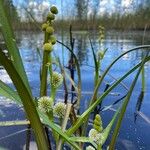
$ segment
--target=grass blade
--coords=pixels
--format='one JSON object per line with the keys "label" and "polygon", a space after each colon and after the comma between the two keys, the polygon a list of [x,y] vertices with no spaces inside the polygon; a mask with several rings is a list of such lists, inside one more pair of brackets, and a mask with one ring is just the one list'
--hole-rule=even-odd
{"label": "grass blade", "polygon": [[4,121],[0,122],[0,127],[3,126],[15,126],[28,125],[30,124],[30,122],[26,120],[22,120],[24,121]]}
{"label": "grass blade", "polygon": [[17,70],[26,87],[30,93],[31,95],[31,92],[27,77],[24,69],[23,62],[22,62],[18,47],[17,46],[14,34],[12,29],[11,24],[7,18],[6,15],[5,11],[3,6],[4,0],[0,0],[0,28],[2,32],[5,42],[5,43],[7,47],[7,49],[9,53],[10,58],[13,60],[12,62],[15,67],[16,69],[17,67]]}
{"label": "grass blade", "polygon": [[7,98],[15,100],[15,101],[17,104],[21,104],[21,101],[19,96],[16,91],[15,91],[7,85],[0,80],[0,95],[7,97]]}
{"label": "grass blade", "polygon": [[43,127],[40,120],[35,107],[34,102],[24,83],[11,61],[11,59],[10,61],[0,49],[0,62],[4,67],[12,80],[14,84],[21,99],[24,109],[31,124],[32,129],[33,127],[34,132],[38,147],[40,149],[48,150],[48,143],[45,135],[46,135],[43,129]]}
{"label": "grass blade", "polygon": [[105,129],[104,129],[102,134],[104,138],[103,139],[102,144],[104,144],[107,139],[113,125],[118,115],[120,109],[118,109],[110,122]]}
{"label": "grass blade", "polygon": [[129,91],[125,99],[120,112],[119,116],[114,132],[112,136],[111,142],[109,148],[109,150],[113,150],[115,145],[116,141],[119,131],[119,130],[121,126],[122,121],[127,107],[131,96],[136,83],[142,69],[146,61],[146,56],[143,60],[137,73],[134,80],[133,81]]}

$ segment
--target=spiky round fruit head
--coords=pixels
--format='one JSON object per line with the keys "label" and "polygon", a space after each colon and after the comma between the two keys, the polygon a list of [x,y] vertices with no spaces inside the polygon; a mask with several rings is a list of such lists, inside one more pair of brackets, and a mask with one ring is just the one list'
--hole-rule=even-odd
{"label": "spiky round fruit head", "polygon": [[58,88],[59,88],[63,81],[63,77],[60,73],[56,72],[53,72],[52,77],[52,82],[53,88],[57,89]]}
{"label": "spiky round fruit head", "polygon": [[48,24],[47,23],[43,23],[42,26],[42,30],[45,31],[48,26]]}
{"label": "spiky round fruit head", "polygon": [[101,120],[101,118],[99,114],[96,114],[95,119],[97,120]]}
{"label": "spiky round fruit head", "polygon": [[56,6],[52,6],[50,9],[50,11],[54,14],[58,14],[58,10]]}
{"label": "spiky round fruit head", "polygon": [[46,51],[50,52],[54,49],[53,48],[51,43],[45,43],[43,46],[44,51]]}
{"label": "spiky round fruit head", "polygon": [[47,16],[47,19],[52,20],[56,19],[55,18],[55,15],[53,13],[49,12]]}
{"label": "spiky round fruit head", "polygon": [[53,101],[50,97],[44,96],[38,99],[38,107],[42,112],[46,113],[51,111],[53,106]]}
{"label": "spiky round fruit head", "polygon": [[65,114],[66,108],[66,104],[62,102],[59,102],[55,104],[53,108],[53,111],[54,115],[58,116],[59,118],[63,118]]}
{"label": "spiky round fruit head", "polygon": [[51,36],[49,40],[52,44],[53,46],[56,42],[57,41],[55,36]]}
{"label": "spiky round fruit head", "polygon": [[50,26],[46,28],[46,32],[50,34],[51,36],[54,32],[54,30],[52,26]]}

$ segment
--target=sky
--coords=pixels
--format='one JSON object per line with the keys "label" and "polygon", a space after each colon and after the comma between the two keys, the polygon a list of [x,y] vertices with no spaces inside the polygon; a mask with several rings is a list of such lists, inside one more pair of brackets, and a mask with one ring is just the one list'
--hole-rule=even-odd
{"label": "sky", "polygon": [[[16,6],[19,5],[27,3],[35,3],[40,4],[40,3],[45,5],[46,7],[46,5],[49,6],[50,4],[50,3],[54,5],[57,5],[59,7],[61,4],[61,0],[25,0],[27,1],[23,0],[13,0],[15,6],[16,4]],[[117,0],[101,0],[100,4],[101,3],[103,5],[109,4],[110,5],[116,1]],[[122,6],[123,6],[127,7],[131,4],[132,0],[122,0]],[[73,2],[73,0],[62,0],[64,4],[66,1],[70,2],[71,5]],[[92,1],[94,0],[90,0]]]}
{"label": "sky", "polygon": [[[61,11],[62,13],[63,11],[63,15],[67,17],[67,16],[70,17],[68,12],[72,12],[71,13],[70,15],[74,16],[74,14],[71,14],[76,12],[72,11],[74,6],[74,0],[13,0],[14,5],[18,7],[20,12],[19,12],[23,17],[23,10],[21,10],[22,6],[24,6],[28,5],[28,7],[29,11],[31,6],[32,10],[37,16],[42,15],[42,11],[43,12],[47,10],[48,10],[51,5],[56,5],[58,7],[59,13],[58,17],[61,17],[62,15]],[[100,14],[104,14],[107,10],[110,14],[111,13],[116,11],[115,5],[118,4],[115,2],[119,0],[101,0],[100,3],[100,7],[99,12]],[[132,0],[122,0],[121,6],[126,9],[129,8],[132,2]],[[89,13],[88,14],[92,13],[92,9],[89,9]],[[61,4],[62,2],[63,9],[61,8]],[[91,2],[95,0],[90,0],[90,3],[93,3]],[[67,7],[68,11],[66,9]],[[69,8],[68,6],[69,4]]]}

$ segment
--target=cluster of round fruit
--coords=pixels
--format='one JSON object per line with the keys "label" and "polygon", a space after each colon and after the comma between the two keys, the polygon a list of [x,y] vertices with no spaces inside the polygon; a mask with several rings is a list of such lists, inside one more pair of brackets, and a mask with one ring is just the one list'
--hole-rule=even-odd
{"label": "cluster of round fruit", "polygon": [[45,39],[43,47],[44,51],[51,52],[53,50],[53,46],[56,42],[56,37],[52,34],[54,34],[54,29],[52,25],[54,18],[55,20],[55,15],[58,14],[58,10],[56,6],[52,6],[50,9],[50,12],[48,13],[46,22],[42,24],[42,29],[45,33]]}

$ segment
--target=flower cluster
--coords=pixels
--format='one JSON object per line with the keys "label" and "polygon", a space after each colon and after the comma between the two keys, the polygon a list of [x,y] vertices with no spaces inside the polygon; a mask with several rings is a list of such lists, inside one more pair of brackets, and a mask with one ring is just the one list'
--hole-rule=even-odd
{"label": "flower cluster", "polygon": [[42,112],[46,113],[53,112],[53,114],[60,118],[63,118],[65,114],[66,110],[66,104],[62,102],[59,102],[54,105],[53,102],[52,98],[51,98],[47,96],[44,96],[38,99],[38,107]]}
{"label": "flower cluster", "polygon": [[54,28],[52,26],[53,21],[55,18],[55,16],[58,12],[57,8],[54,6],[53,5],[50,9],[50,11],[47,16],[47,20],[45,24],[44,22],[42,25],[42,29],[45,33],[45,38],[46,36],[45,41],[43,47],[44,51],[51,52],[52,52],[53,48],[53,46],[56,42],[56,37],[53,36],[54,32]]}
{"label": "flower cluster", "polygon": [[98,145],[102,145],[104,137],[103,136],[103,135],[96,130],[95,129],[91,129],[89,132],[89,138],[93,141]]}
{"label": "flower cluster", "polygon": [[42,112],[47,113],[51,111],[53,106],[53,101],[50,97],[44,96],[38,99],[38,107]]}
{"label": "flower cluster", "polygon": [[94,141],[95,141],[95,139],[98,133],[98,131],[94,129],[91,129],[89,132],[89,138]]}
{"label": "flower cluster", "polygon": [[66,108],[66,104],[62,102],[59,102],[55,104],[53,110],[54,115],[55,115],[60,118],[63,118],[65,114]]}
{"label": "flower cluster", "polygon": [[52,84],[53,88],[57,89],[62,83],[63,81],[63,77],[60,73],[56,72],[53,72],[52,75]]}

